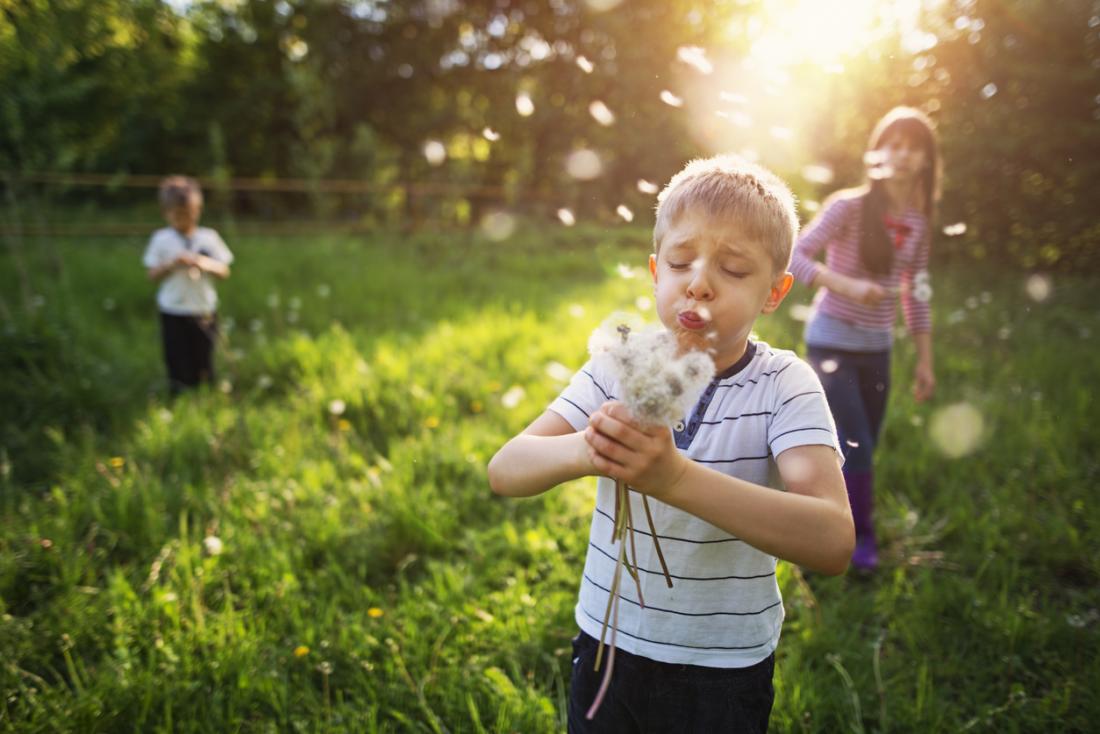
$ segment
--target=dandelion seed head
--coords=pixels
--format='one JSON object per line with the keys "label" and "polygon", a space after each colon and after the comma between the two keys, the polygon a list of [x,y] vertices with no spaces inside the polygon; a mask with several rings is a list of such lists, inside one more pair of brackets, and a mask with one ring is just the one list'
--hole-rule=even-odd
{"label": "dandelion seed head", "polygon": [[221,555],[224,549],[223,543],[217,536],[207,536],[203,541],[203,548],[205,553],[209,556],[216,556]]}
{"label": "dandelion seed head", "polygon": [[664,329],[638,328],[636,317],[625,323],[622,319],[612,317],[593,332],[589,342],[589,351],[594,361],[615,377],[621,389],[621,400],[636,418],[644,424],[673,426],[689,412],[714,374],[714,363],[708,355],[698,350],[683,350],[675,334]]}
{"label": "dandelion seed head", "polygon": [[340,399],[334,399],[329,402],[328,409],[330,414],[336,416],[343,415],[346,409],[346,402]]}

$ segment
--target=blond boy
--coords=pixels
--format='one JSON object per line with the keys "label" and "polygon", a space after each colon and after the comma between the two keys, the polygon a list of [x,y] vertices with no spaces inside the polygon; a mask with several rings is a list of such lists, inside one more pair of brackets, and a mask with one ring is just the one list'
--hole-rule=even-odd
{"label": "blond boy", "polygon": [[[797,355],[749,338],[757,316],[775,312],[793,283],[787,267],[798,226],[790,190],[768,171],[729,156],[690,162],[659,195],[650,266],[658,315],[665,328],[702,337],[716,362],[716,376],[677,430],[639,425],[615,396],[621,392],[613,377],[589,361],[546,411],[496,453],[489,465],[489,483],[498,495],[531,496],[578,477],[598,475],[596,506],[575,616],[578,623],[569,706],[570,732],[658,732],[765,731],[773,701],[772,673],[784,610],[775,574],[777,557],[829,575],[844,572],[853,548],[854,530],[843,481],[835,428],[818,377]],[[617,555],[617,544],[610,543],[615,478],[650,497],[655,524],[674,584],[668,589],[650,542],[637,543],[637,563],[645,603],[642,607],[631,584],[621,585],[614,674],[608,693],[592,721],[585,717],[601,679],[593,661]],[[634,517],[644,516],[637,495]]]}
{"label": "blond boy", "polygon": [[203,202],[201,189],[194,179],[182,176],[171,176],[160,182],[159,197],[162,213],[168,225],[154,232],[144,253],[143,262],[150,280],[160,283],[157,295],[164,354],[169,380],[169,389],[173,394],[214,380],[213,355],[217,332],[217,293],[213,281],[228,279],[233,255],[216,230],[199,226]]}

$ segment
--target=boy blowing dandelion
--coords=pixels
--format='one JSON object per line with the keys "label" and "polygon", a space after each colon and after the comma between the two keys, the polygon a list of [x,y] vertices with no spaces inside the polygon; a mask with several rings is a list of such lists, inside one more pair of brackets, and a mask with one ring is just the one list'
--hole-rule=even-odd
{"label": "boy blowing dandelion", "polygon": [[[568,714],[570,732],[766,730],[773,700],[772,673],[784,610],[775,574],[777,557],[832,575],[844,572],[855,539],[843,481],[835,429],[818,377],[797,355],[748,338],[758,315],[775,312],[792,284],[787,267],[797,226],[791,192],[768,171],[727,156],[694,161],[672,179],[659,197],[650,267],[660,322],[679,339],[704,344],[716,370],[693,405],[671,424],[641,418],[622,401],[631,389],[604,359],[592,358],[544,413],[498,451],[488,466],[492,490],[507,496],[531,496],[578,477],[598,475],[596,504],[575,617],[578,625]],[[612,644],[618,658],[614,678],[601,680],[595,668],[605,614],[614,605]],[[631,547],[633,584],[618,584],[626,545],[634,534],[652,537]],[[614,532],[624,511],[628,518],[647,518],[647,528],[633,522],[634,533]]]}

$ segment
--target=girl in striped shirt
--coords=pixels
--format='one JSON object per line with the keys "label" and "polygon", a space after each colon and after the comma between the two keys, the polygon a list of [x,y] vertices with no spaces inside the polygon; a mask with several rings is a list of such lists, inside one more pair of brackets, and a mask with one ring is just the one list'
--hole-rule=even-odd
{"label": "girl in striped shirt", "polygon": [[[812,314],[806,325],[807,358],[823,383],[846,456],[844,474],[858,537],[851,566],[867,572],[877,567],[878,557],[873,524],[873,451],[883,422],[889,389],[891,346],[899,296],[907,329],[918,349],[913,389],[917,402],[930,398],[935,390],[929,301],[931,294],[927,271],[930,241],[930,224],[938,191],[940,169],[936,141],[930,120],[918,110],[901,106],[890,111],[874,128],[865,157],[869,182],[860,188],[835,193],[797,241],[790,270],[797,280],[818,288]],[[816,260],[824,249],[824,262]]]}

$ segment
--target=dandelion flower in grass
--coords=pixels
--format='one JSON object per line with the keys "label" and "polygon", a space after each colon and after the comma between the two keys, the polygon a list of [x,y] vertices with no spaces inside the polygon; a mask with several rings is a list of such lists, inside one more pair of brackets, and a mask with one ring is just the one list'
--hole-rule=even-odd
{"label": "dandelion flower in grass", "polygon": [[372,607],[368,609],[367,613],[370,618],[375,619],[380,618],[384,615],[384,611],[380,608],[376,607]]}
{"label": "dandelion flower in grass", "polygon": [[203,541],[203,548],[206,554],[210,556],[216,556],[221,555],[224,549],[224,545],[220,538],[213,536],[207,536]]}
{"label": "dandelion flower in grass", "polygon": [[108,461],[108,463],[112,468],[119,469],[123,467],[125,463],[125,458],[118,456],[114,456],[116,457],[111,457]]}
{"label": "dandelion flower in grass", "polygon": [[294,649],[293,653],[295,657],[300,658],[304,657],[309,654],[310,650],[308,646],[303,645],[299,645]]}
{"label": "dandelion flower in grass", "polygon": [[431,429],[435,429],[440,425],[440,421],[439,416],[429,416],[424,420],[423,424],[426,428]]}

